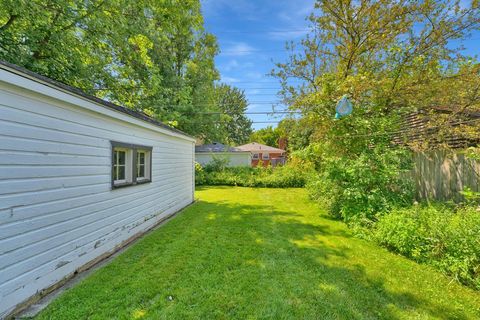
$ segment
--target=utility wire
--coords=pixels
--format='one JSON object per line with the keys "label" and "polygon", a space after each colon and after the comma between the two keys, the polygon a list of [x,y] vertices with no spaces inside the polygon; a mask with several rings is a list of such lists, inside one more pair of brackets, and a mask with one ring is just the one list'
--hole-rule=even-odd
{"label": "utility wire", "polygon": [[[244,112],[241,114],[252,115],[261,115],[266,114],[264,115],[283,114],[301,114],[301,112],[299,111],[276,111],[256,112],[250,112],[246,111],[248,112]],[[192,111],[194,112],[186,112],[186,114],[193,114],[212,115],[219,115],[223,114],[228,115],[234,115],[237,113],[231,112],[198,112]]]}

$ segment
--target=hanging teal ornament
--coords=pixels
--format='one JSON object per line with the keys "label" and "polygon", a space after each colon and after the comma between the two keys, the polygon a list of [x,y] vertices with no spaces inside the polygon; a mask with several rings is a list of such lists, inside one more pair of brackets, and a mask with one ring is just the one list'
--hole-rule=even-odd
{"label": "hanging teal ornament", "polygon": [[339,119],[342,117],[347,116],[351,114],[353,110],[353,106],[351,102],[348,99],[346,95],[344,95],[339,101],[337,104],[336,109],[335,119]]}

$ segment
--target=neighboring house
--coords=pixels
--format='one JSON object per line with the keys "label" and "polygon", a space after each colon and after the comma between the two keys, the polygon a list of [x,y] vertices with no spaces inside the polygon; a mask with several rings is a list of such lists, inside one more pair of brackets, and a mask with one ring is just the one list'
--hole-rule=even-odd
{"label": "neighboring house", "polygon": [[251,166],[256,167],[261,160],[264,166],[273,165],[271,166],[281,165],[285,164],[285,150],[268,146],[266,145],[260,144],[256,142],[251,143],[236,147],[243,151],[247,151],[251,153]]}
{"label": "neighboring house", "polygon": [[232,167],[243,166],[250,166],[251,160],[251,154],[247,151],[243,151],[239,149],[234,147],[230,147],[220,143],[216,142],[211,144],[201,145],[195,147],[195,161],[199,163],[203,166],[211,162],[215,158],[224,159],[228,159],[228,166]]}
{"label": "neighboring house", "polygon": [[112,253],[162,221],[194,201],[194,138],[154,120],[142,114],[88,95],[79,90],[7,63],[0,63],[0,319],[18,310],[53,288],[66,279]]}

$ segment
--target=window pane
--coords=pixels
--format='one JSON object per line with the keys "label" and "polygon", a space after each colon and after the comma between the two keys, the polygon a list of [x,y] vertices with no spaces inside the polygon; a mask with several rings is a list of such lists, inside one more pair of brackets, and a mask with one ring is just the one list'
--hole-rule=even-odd
{"label": "window pane", "polygon": [[126,156],[126,152],[124,151],[117,151],[118,153],[118,164],[123,165],[125,165]]}
{"label": "window pane", "polygon": [[145,164],[145,153],[143,152],[138,152],[137,155],[137,164]]}
{"label": "window pane", "polygon": [[115,180],[125,180],[125,171],[126,167],[124,166],[118,166],[118,178]]}
{"label": "window pane", "polygon": [[145,167],[144,165],[140,165],[138,168],[138,177],[145,177]]}

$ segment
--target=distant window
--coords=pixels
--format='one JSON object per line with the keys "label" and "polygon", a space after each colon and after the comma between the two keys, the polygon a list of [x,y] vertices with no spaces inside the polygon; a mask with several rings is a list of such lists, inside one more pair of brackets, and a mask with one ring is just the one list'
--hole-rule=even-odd
{"label": "distant window", "polygon": [[120,187],[129,186],[141,183],[150,182],[151,180],[152,147],[142,146],[117,142],[111,142],[112,148],[112,188],[116,188]]}
{"label": "distant window", "polygon": [[258,153],[254,153],[252,156],[252,159],[257,160],[259,159],[259,154]]}
{"label": "distant window", "polygon": [[263,153],[262,156],[262,160],[269,160],[269,154],[267,153]]}

